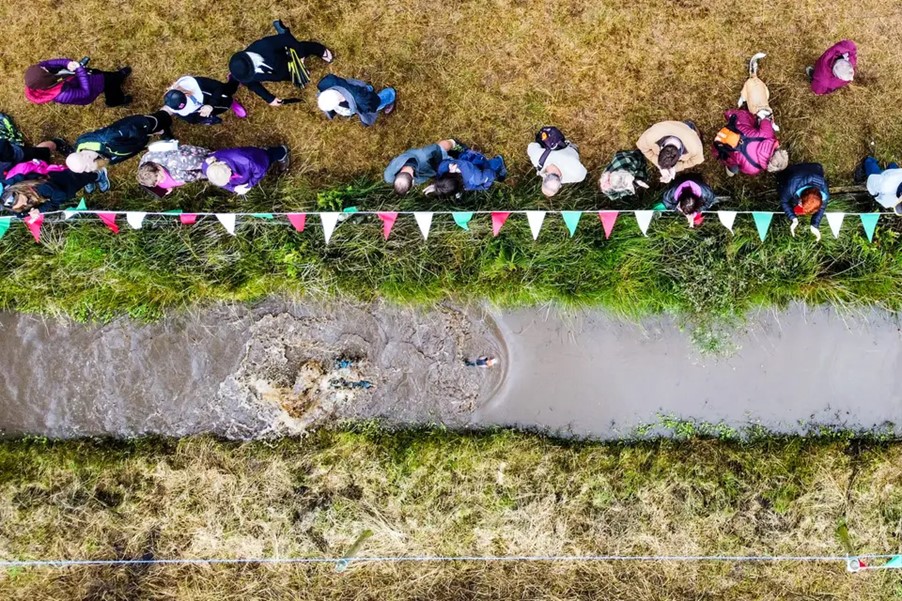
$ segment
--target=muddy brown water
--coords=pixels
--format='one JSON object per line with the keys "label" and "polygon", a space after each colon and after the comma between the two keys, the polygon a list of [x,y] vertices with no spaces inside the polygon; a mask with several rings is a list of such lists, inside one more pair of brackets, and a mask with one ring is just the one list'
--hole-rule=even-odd
{"label": "muddy brown water", "polygon": [[[607,439],[632,436],[637,427],[659,422],[662,415],[741,428],[755,423],[777,432],[800,432],[812,423],[861,430],[894,428],[902,422],[902,333],[897,318],[877,311],[845,316],[825,308],[758,313],[734,339],[736,351],[728,358],[704,357],[672,319],[660,317],[636,325],[595,312],[560,313],[546,309],[503,311],[443,306],[427,311],[384,305],[336,305],[271,302],[255,307],[218,307],[147,324],[124,320],[92,326],[11,313],[0,314],[0,347],[6,362],[0,374],[0,433],[66,437],[104,435],[128,437],[151,433],[178,436],[204,432],[241,439],[299,434],[316,425],[344,420],[379,419],[394,425],[442,424],[454,428],[513,426],[562,435]],[[500,366],[489,369],[466,367],[462,359],[483,354],[500,357]]]}

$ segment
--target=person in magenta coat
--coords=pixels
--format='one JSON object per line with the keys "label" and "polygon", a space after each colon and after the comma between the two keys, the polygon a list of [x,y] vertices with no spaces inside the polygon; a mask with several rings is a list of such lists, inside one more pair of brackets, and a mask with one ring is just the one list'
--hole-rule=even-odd
{"label": "person in magenta coat", "polygon": [[64,58],[43,61],[28,68],[25,73],[25,95],[28,100],[37,104],[54,103],[70,105],[89,105],[103,92],[107,107],[123,106],[131,103],[131,96],[126,95],[122,89],[125,80],[131,72],[131,67],[125,67],[115,72],[108,72],[86,68],[88,58],[79,62]]}
{"label": "person in magenta coat", "polygon": [[806,71],[810,79],[812,91],[817,95],[823,95],[828,94],[848,85],[853,80],[857,65],[857,46],[852,40],[842,40],[825,51],[812,67],[808,67]]}
{"label": "person in magenta coat", "polygon": [[762,119],[744,109],[731,109],[723,112],[728,124],[716,135],[713,147],[714,156],[724,165],[729,176],[739,173],[752,176],[756,176],[765,171],[776,172],[786,168],[788,164],[788,155],[785,149],[780,148],[771,118]]}

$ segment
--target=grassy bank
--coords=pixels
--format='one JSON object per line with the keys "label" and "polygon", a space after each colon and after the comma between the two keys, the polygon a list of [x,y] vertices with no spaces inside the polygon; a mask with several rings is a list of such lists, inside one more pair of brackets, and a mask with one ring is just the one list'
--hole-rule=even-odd
{"label": "grassy bank", "polygon": [[[835,530],[845,523],[859,553],[898,552],[902,501],[898,486],[902,446],[846,440],[766,440],[744,444],[703,441],[620,444],[565,444],[523,435],[462,436],[438,432],[388,435],[321,432],[305,440],[263,444],[224,444],[205,439],[119,443],[6,442],[0,446],[0,552],[4,558],[107,558],[154,557],[340,556],[365,528],[374,531],[361,555],[632,554],[844,554]],[[353,566],[342,575],[330,567],[291,566],[17,569],[0,575],[0,591],[7,599],[212,599],[216,598],[381,599],[541,599],[588,598],[637,599],[891,599],[902,595],[900,575],[889,572],[847,575],[842,564],[455,564]]]}

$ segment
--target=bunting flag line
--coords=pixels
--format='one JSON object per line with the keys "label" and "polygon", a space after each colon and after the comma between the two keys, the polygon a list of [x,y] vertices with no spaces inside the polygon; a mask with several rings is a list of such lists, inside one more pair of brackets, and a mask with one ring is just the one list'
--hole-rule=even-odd
{"label": "bunting flag line", "polygon": [[510,216],[510,212],[492,212],[491,215],[493,231],[493,237],[497,237],[501,229],[508,218]]}
{"label": "bunting flag line", "polygon": [[605,240],[609,239],[619,215],[619,211],[600,211],[598,214],[600,220],[605,234]]}
{"label": "bunting flag line", "polygon": [[146,212],[140,212],[130,211],[126,213],[126,220],[128,224],[132,229],[137,230],[142,229],[144,220],[147,214]]}
{"label": "bunting flag line", "polygon": [[763,242],[767,235],[773,216],[773,212],[753,212],[752,215],[761,241]]}
{"label": "bunting flag line", "polygon": [[732,233],[737,213],[736,211],[728,211],[720,210],[717,211],[719,220],[722,225]]}
{"label": "bunting flag line", "polygon": [[196,223],[198,216],[197,214],[187,213],[180,213],[179,216],[180,223],[183,225],[193,225]]}
{"label": "bunting flag line", "polygon": [[387,241],[394,224],[397,218],[398,214],[397,212],[380,212],[376,214],[383,223],[383,235],[385,240]]}
{"label": "bunting flag line", "polygon": [[473,212],[454,212],[452,215],[455,222],[458,226],[467,231],[469,231],[469,223],[472,218],[474,214]]}
{"label": "bunting flag line", "polygon": [[566,226],[569,231],[570,237],[573,237],[576,231],[579,222],[582,215],[582,211],[561,211],[561,216]]}
{"label": "bunting flag line", "polygon": [[527,220],[534,240],[537,240],[546,216],[546,211],[526,211]]}
{"label": "bunting flag line", "polygon": [[655,211],[651,210],[636,210],[634,212],[637,223],[643,235],[647,236],[647,231],[649,227],[651,221],[654,215]]}
{"label": "bunting flag line", "polygon": [[216,218],[223,226],[230,235],[235,235],[236,219],[236,214],[216,214]]}
{"label": "bunting flag line", "polygon": [[299,232],[303,232],[305,227],[306,219],[306,213],[290,213],[286,215],[288,220],[295,229],[295,230]]}
{"label": "bunting flag line", "polygon": [[6,234],[10,227],[12,219],[12,217],[0,217],[0,240]]}
{"label": "bunting flag line", "polygon": [[834,238],[839,238],[840,231],[846,214],[842,212],[829,212],[825,213],[828,223]]}
{"label": "bunting flag line", "polygon": [[880,213],[864,213],[859,215],[864,230],[867,236],[869,242],[873,242],[873,237],[877,223],[879,219]]}
{"label": "bunting flag line", "polygon": [[337,225],[339,213],[335,212],[326,212],[324,213],[320,213],[320,218],[323,229],[325,243],[328,244]]}
{"label": "bunting flag line", "polygon": [[97,216],[106,226],[109,229],[115,234],[119,234],[119,228],[115,221],[116,217],[116,213],[110,212],[105,212],[101,213],[97,213]]}
{"label": "bunting flag line", "polygon": [[427,240],[430,231],[433,218],[433,212],[414,212],[414,217],[423,237],[424,240]]}
{"label": "bunting flag line", "polygon": [[40,242],[41,229],[44,219],[44,214],[40,214],[33,218],[29,216],[24,219],[25,224],[34,238],[36,243]]}

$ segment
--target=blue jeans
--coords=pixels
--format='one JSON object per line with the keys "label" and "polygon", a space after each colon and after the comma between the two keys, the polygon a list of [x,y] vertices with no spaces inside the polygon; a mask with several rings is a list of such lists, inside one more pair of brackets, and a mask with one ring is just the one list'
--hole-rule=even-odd
{"label": "blue jeans", "polygon": [[394,88],[389,87],[381,90],[378,94],[380,101],[376,112],[384,110],[388,106],[392,104],[396,101],[397,94]]}
{"label": "blue jeans", "polygon": [[[867,176],[878,174],[882,173],[884,169],[881,169],[879,162],[873,157],[865,157],[863,165],[866,177]],[[896,169],[900,166],[894,162],[887,165],[886,169]]]}

